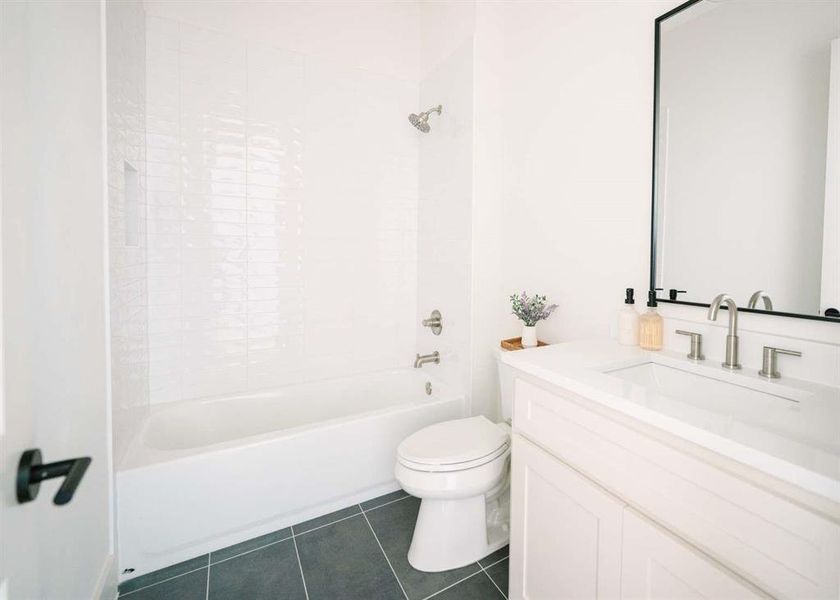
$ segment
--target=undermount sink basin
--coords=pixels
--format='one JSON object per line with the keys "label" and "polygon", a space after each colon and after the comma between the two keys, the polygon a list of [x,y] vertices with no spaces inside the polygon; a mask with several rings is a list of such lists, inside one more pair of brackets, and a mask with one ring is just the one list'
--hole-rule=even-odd
{"label": "undermount sink basin", "polygon": [[623,397],[646,408],[701,428],[837,479],[840,475],[840,441],[837,434],[836,411],[829,402],[816,401],[810,392],[758,380],[743,373],[705,373],[709,368],[702,366],[688,366],[686,370],[652,361],[625,367],[605,370],[604,374],[623,382]]}
{"label": "undermount sink basin", "polygon": [[652,362],[608,371],[607,374],[637,385],[655,394],[669,397],[691,405],[717,412],[734,413],[761,411],[769,409],[788,408],[798,400],[781,395],[763,392],[751,388],[665,365]]}
{"label": "undermount sink basin", "polygon": [[723,369],[718,361],[692,362],[684,354],[666,351],[648,352],[617,345],[612,341],[592,340],[553,345],[536,352],[508,353],[502,360],[514,368],[616,412],[616,417],[638,421],[793,484],[840,501],[840,388],[784,376],[781,381],[761,378],[756,365],[733,372]]}

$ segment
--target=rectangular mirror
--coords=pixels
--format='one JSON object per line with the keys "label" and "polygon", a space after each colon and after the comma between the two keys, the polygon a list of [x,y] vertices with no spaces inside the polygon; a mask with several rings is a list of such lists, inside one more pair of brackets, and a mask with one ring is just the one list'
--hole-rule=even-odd
{"label": "rectangular mirror", "polygon": [[651,256],[651,288],[661,288],[657,296],[663,300],[706,306],[719,293],[729,293],[743,308],[783,315],[840,322],[840,48],[840,2],[832,0],[693,0],[657,19],[654,112],[654,167]]}

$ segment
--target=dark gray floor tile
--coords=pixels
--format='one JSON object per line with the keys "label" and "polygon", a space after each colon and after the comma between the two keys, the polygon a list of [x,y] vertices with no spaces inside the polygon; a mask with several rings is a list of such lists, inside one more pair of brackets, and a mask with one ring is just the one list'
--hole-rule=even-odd
{"label": "dark gray floor tile", "polygon": [[502,599],[503,595],[499,591],[490,579],[483,572],[473,576],[434,596],[434,600],[481,600]]}
{"label": "dark gray floor tile", "polygon": [[379,508],[366,514],[408,596],[412,600],[424,598],[467,576],[480,570],[477,563],[457,569],[436,573],[427,573],[416,570],[408,564],[407,556],[420,503],[419,499],[411,497]]}
{"label": "dark gray floor tile", "polygon": [[120,598],[126,598],[126,600],[206,600],[207,568],[205,568],[175,577],[172,579],[151,585],[128,594],[124,591],[120,591]]}
{"label": "dark gray floor tile", "polygon": [[326,515],[297,524],[293,526],[295,535],[299,535],[306,532],[348,517],[361,512],[358,505],[355,505],[330,513]]}
{"label": "dark gray floor tile", "polygon": [[212,552],[210,556],[210,560],[211,564],[267,545],[276,542],[289,538],[293,535],[289,527],[261,536]]}
{"label": "dark gray floor tile", "polygon": [[509,553],[509,546],[505,544],[505,546],[496,551],[484,558],[478,561],[482,567],[486,567],[495,563],[504,558],[508,557]]}
{"label": "dark gray floor tile", "polygon": [[398,490],[397,491],[386,494],[361,503],[361,508],[366,511],[396,500],[407,497],[408,495],[404,490]]}
{"label": "dark gray floor tile", "polygon": [[123,594],[181,575],[199,568],[206,567],[208,563],[208,557],[206,554],[201,556],[134,578],[124,582],[119,585],[119,592]]}
{"label": "dark gray floor tile", "polygon": [[509,559],[505,557],[505,559],[491,566],[485,568],[486,572],[507,597],[509,594]]}
{"label": "dark gray floor tile", "polygon": [[399,599],[404,598],[400,588],[364,517],[360,515],[327,526],[296,537],[302,567],[310,600],[333,600],[339,598],[348,600]]}
{"label": "dark gray floor tile", "polygon": [[229,600],[246,599],[251,600],[280,599],[287,600],[304,599],[306,596],[293,541],[290,539],[211,565],[209,580],[209,598],[213,600]]}

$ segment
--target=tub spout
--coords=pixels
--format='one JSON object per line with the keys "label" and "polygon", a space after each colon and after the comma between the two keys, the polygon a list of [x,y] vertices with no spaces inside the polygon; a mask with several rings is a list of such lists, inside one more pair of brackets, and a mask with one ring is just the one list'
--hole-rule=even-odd
{"label": "tub spout", "polygon": [[414,364],[414,368],[421,368],[423,364],[429,363],[440,364],[440,355],[438,351],[434,351],[434,352],[430,354],[424,355],[417,354]]}

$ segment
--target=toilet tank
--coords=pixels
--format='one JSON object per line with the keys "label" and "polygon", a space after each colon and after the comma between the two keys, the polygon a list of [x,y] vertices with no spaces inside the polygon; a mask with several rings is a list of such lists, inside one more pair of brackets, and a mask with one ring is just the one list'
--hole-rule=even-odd
{"label": "toilet tank", "polygon": [[506,351],[496,347],[496,356],[500,395],[501,405],[501,419],[508,422],[512,417],[514,386],[515,379],[513,373],[513,369],[501,361],[502,354]]}

